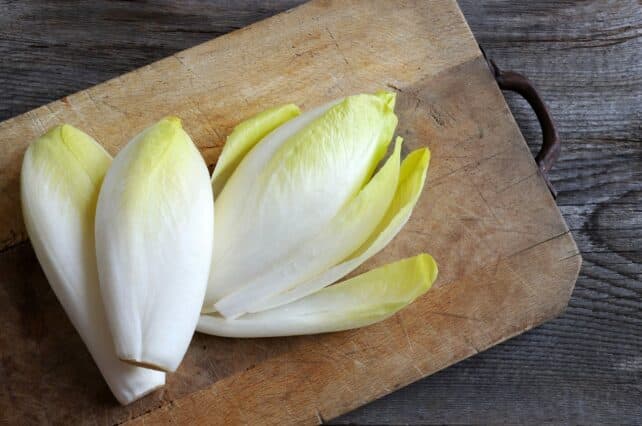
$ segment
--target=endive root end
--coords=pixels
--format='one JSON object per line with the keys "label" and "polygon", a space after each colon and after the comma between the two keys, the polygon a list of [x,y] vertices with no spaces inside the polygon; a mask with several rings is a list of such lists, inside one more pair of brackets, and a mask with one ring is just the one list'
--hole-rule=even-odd
{"label": "endive root end", "polygon": [[124,406],[129,404],[151,394],[165,386],[164,382],[142,392],[134,394],[130,396],[126,399],[117,398],[119,403]]}

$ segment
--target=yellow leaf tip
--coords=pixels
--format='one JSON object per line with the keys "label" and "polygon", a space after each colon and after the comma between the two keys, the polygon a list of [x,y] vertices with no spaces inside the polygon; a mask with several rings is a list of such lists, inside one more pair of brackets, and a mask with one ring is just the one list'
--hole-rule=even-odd
{"label": "yellow leaf tip", "polygon": [[381,91],[376,92],[375,96],[376,96],[382,100],[391,110],[394,110],[396,99],[397,94],[394,92],[385,91],[381,90]]}
{"label": "yellow leaf tip", "polygon": [[62,123],[63,124],[58,124],[50,128],[44,133],[39,137],[35,139],[36,141],[44,139],[44,138],[53,137],[57,134],[62,136],[62,132],[68,127],[69,127],[73,128],[74,127],[68,124]]}
{"label": "yellow leaf tip", "polygon": [[301,112],[300,108],[295,104],[291,103],[290,104],[286,104],[285,107],[289,111],[290,111],[296,115],[299,115]]}
{"label": "yellow leaf tip", "polygon": [[417,257],[420,257],[421,265],[423,273],[429,278],[428,288],[429,289],[436,280],[438,276],[438,266],[436,262],[432,256],[426,253],[422,253]]}
{"label": "yellow leaf tip", "polygon": [[424,166],[430,163],[431,156],[431,152],[428,147],[424,147],[413,151],[408,154],[407,158],[412,158],[417,166]]}
{"label": "yellow leaf tip", "polygon": [[164,121],[173,126],[178,128],[182,128],[182,121],[179,117],[173,116],[168,116],[164,118],[160,121]]}
{"label": "yellow leaf tip", "polygon": [[80,134],[80,135],[85,136],[90,136],[78,128],[70,124],[64,123],[57,126],[53,129],[59,129],[61,138],[64,140],[69,137],[73,137]]}

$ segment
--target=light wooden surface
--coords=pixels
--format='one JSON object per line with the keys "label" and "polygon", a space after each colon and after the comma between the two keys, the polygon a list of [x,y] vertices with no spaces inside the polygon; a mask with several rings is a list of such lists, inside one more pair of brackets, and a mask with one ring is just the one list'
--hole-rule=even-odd
{"label": "light wooden surface", "polygon": [[[426,89],[426,91],[418,90],[417,93],[421,93],[421,96],[414,94],[420,100],[430,99],[434,105],[429,105],[429,109],[423,111],[431,114],[436,124],[423,124],[423,121],[412,125],[419,127],[423,126],[422,130],[426,132],[426,129],[435,133],[436,135],[441,136],[448,135],[448,131],[440,128],[445,126],[439,122],[446,123],[446,127],[449,127],[447,122],[449,117],[447,115],[445,121],[443,116],[441,116],[439,107],[437,108],[436,117],[433,115],[436,104],[437,107],[449,105],[449,101],[453,103],[452,108],[454,112],[450,111],[446,106],[446,110],[453,115],[453,119],[459,124],[456,127],[465,129],[466,126],[461,124],[467,120],[479,120],[479,117],[474,116],[470,117],[461,111],[461,105],[469,105],[476,106],[475,102],[481,102],[480,100],[474,99],[467,99],[464,97],[460,99],[452,99],[456,95],[453,93],[442,93],[438,95],[433,95],[432,92],[437,92],[444,87],[448,87],[448,81],[452,82],[454,87],[458,87],[464,83],[470,84],[475,89],[477,85],[483,88],[488,85],[488,82],[480,81],[476,82],[470,77],[478,74],[480,63],[472,63],[468,64],[468,68],[457,69],[455,73],[454,72],[455,77],[449,76],[448,78],[452,80],[444,80],[445,76],[438,76],[434,78],[430,78],[428,82],[421,82],[415,87],[410,86],[413,90],[417,88],[423,89],[430,88],[430,90]],[[487,170],[483,170],[485,167],[481,167],[482,171],[479,170],[480,176],[486,176],[486,173],[492,173],[496,172],[500,168],[505,168],[506,163],[513,165],[514,161],[510,156],[503,158],[500,156],[497,163],[493,167],[487,166],[490,168]],[[476,168],[469,165],[471,167],[466,168],[466,162],[471,160],[473,152],[469,153],[466,153],[472,155],[469,157],[464,159],[460,158],[453,158],[448,166],[452,166],[455,168],[460,165],[463,165],[467,172],[469,168],[473,171],[477,170]],[[408,111],[414,107],[411,103],[410,105],[407,98],[403,107],[400,104],[400,108],[405,108],[405,110],[402,109],[401,113],[402,115],[402,121],[403,119],[403,114],[409,115],[408,114],[412,115]],[[454,206],[446,206],[446,211],[449,207],[450,209],[463,206],[466,206],[466,200],[463,200],[463,203],[459,203]],[[498,98],[496,93],[489,93],[487,98],[492,100],[494,95],[496,100],[501,99]],[[395,87],[399,87],[403,90],[409,88],[402,85],[398,85],[394,82],[391,84]],[[517,267],[522,268],[526,262],[517,262]],[[264,368],[268,369],[274,363],[264,363],[269,366]],[[407,96],[412,99],[411,95],[402,95],[402,99]],[[530,180],[526,179],[525,184],[529,184]],[[412,130],[410,127],[405,130],[409,132]],[[491,234],[496,233],[496,230],[492,230]],[[436,126],[438,129],[432,129],[432,126]],[[437,186],[443,185],[447,186],[446,182]],[[497,236],[493,235],[489,241],[493,241],[491,239]],[[416,109],[412,114],[417,115]],[[479,107],[481,110],[485,110],[486,108]],[[485,347],[486,345],[482,344],[480,347]],[[330,409],[327,410],[331,413],[333,412]],[[444,151],[445,154],[448,154],[448,151]],[[453,178],[447,178],[446,181],[447,181]],[[433,198],[439,195],[432,195]],[[493,148],[497,147],[494,144],[492,147]],[[488,148],[490,147],[484,146],[482,148]],[[435,152],[436,148],[433,148],[433,152]],[[412,121],[411,119],[407,118],[408,121]],[[533,217],[542,216],[540,215],[536,215]],[[504,114],[507,114],[506,111],[503,111]],[[472,126],[470,130],[472,135]],[[434,171],[434,167],[431,173],[431,175]],[[198,398],[202,396],[200,393],[201,396],[193,397]],[[474,148],[481,149],[480,147],[476,147]],[[484,213],[488,212],[482,212],[481,217]],[[512,243],[508,244],[509,248]],[[463,113],[464,117],[460,117]],[[486,189],[490,191],[490,188],[486,188]],[[475,260],[471,263],[475,264]],[[462,129],[457,129],[458,132]],[[17,262],[12,262],[13,265]],[[433,7],[433,14],[435,9]],[[498,164],[503,162],[505,164]],[[527,239],[526,237],[519,237]],[[554,252],[553,248],[550,250]],[[429,369],[426,371],[433,371]],[[420,109],[426,108],[425,106]],[[489,162],[485,161],[484,164]],[[433,100],[432,96],[435,96]],[[486,113],[490,113],[487,110]],[[497,130],[494,127],[493,130]],[[511,135],[512,138],[515,135]],[[504,211],[502,214],[506,214]],[[291,353],[297,353],[295,351]],[[343,398],[342,401],[346,401]],[[448,130],[451,131],[456,131],[454,130]],[[482,257],[483,252],[480,256]],[[439,29],[437,27],[437,32]],[[288,354],[291,352],[287,352]],[[287,354],[286,357],[287,360]]]}

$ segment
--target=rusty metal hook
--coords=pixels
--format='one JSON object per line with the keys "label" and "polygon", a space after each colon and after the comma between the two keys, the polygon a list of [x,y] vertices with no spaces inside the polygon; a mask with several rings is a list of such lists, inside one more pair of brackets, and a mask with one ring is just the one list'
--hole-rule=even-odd
{"label": "rusty metal hook", "polygon": [[557,196],[557,192],[552,185],[547,174],[552,168],[560,154],[561,146],[561,141],[557,132],[555,123],[546,105],[539,95],[533,84],[524,75],[511,71],[504,71],[500,69],[492,59],[489,59],[481,46],[479,46],[500,89],[516,92],[522,96],[529,104],[537,116],[542,132],[543,139],[541,147],[535,159],[541,174],[550,191],[555,199]]}

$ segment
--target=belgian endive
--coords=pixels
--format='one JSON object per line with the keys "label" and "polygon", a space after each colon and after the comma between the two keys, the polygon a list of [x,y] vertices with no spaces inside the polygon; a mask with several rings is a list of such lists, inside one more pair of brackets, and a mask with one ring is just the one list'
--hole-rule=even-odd
{"label": "belgian endive", "polygon": [[134,364],[167,371],[175,371],[184,356],[196,326],[206,288],[212,252],[214,215],[212,189],[207,168],[199,152],[177,118],[169,116],[141,132],[116,156],[106,176],[99,195],[95,228],[97,256],[101,290],[117,354],[121,359]]}
{"label": "belgian endive", "polygon": [[61,125],[52,129],[31,144],[25,154],[21,174],[21,199],[26,228],[38,259],[53,290],[92,356],[111,390],[120,403],[127,404],[163,385],[165,381],[165,373],[125,364],[116,356],[103,305],[101,301],[94,245],[94,223],[96,203],[103,178],[111,163],[111,156],[88,135],[69,125]]}
{"label": "belgian endive", "polygon": [[[238,126],[228,140],[215,170],[213,182],[216,189],[216,218],[211,271],[203,311],[231,319],[285,305],[316,292],[346,275],[383,248],[399,231],[408,219],[422,190],[430,157],[428,149],[419,149],[400,161],[402,140],[398,137],[390,155],[377,171],[377,166],[388,150],[397,122],[394,110],[395,94],[382,92],[374,95],[351,96],[300,114],[295,106],[288,105],[268,111]],[[201,324],[210,320],[203,318]]]}

